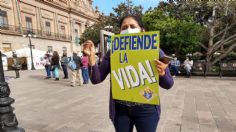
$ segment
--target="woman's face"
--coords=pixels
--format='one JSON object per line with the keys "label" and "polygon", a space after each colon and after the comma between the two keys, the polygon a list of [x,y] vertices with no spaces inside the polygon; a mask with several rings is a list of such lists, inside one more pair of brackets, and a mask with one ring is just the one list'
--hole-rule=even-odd
{"label": "woman's face", "polygon": [[125,18],[122,23],[120,31],[121,32],[124,30],[130,29],[134,29],[138,28],[141,32],[141,28],[136,20],[131,17],[127,17],[129,18]]}
{"label": "woman's face", "polygon": [[84,49],[85,50],[91,48],[93,43],[93,42],[89,40],[85,42],[83,47]]}

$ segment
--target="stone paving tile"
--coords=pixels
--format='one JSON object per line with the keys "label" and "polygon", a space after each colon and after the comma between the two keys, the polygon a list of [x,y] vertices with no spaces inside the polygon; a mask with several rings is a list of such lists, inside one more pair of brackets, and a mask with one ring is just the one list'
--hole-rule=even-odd
{"label": "stone paving tile", "polygon": [[171,124],[170,122],[165,125],[166,126],[163,131],[164,132],[180,132],[181,128],[181,125],[180,124],[172,123]]}
{"label": "stone paving tile", "polygon": [[[27,132],[115,132],[114,128],[108,116],[109,86],[109,78],[101,84],[95,85],[85,85],[81,87],[70,87],[70,80],[66,80],[62,79],[57,82],[52,79],[48,80],[44,79],[44,71],[36,70],[38,71],[21,71],[21,79],[16,79],[12,78],[8,80],[11,91],[11,97],[15,98],[16,102],[13,104],[17,118],[19,122],[19,126],[25,128]],[[236,132],[236,77],[225,77],[221,78],[217,77],[195,77],[189,78],[177,77],[175,80],[175,86],[170,90],[160,89],[161,104],[162,110],[161,118],[157,130],[159,132]],[[15,72],[6,72],[5,75],[9,76],[13,76]]]}
{"label": "stone paving tile", "polygon": [[215,121],[212,116],[211,112],[207,111],[198,111],[197,114],[198,112],[198,116],[199,124],[214,125],[215,123]]}
{"label": "stone paving tile", "polygon": [[216,125],[212,124],[213,125],[205,124],[200,124],[200,131],[203,132],[219,132]]}

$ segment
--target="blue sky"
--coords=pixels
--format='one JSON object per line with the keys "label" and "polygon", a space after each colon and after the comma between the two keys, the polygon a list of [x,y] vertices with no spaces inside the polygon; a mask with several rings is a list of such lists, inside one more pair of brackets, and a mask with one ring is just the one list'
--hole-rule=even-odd
{"label": "blue sky", "polygon": [[[99,11],[102,12],[103,12],[107,15],[111,12],[113,12],[112,8],[115,7],[122,2],[124,2],[127,0],[93,0],[93,5],[95,8],[96,4],[99,8]],[[154,7],[158,5],[159,1],[163,1],[161,0],[132,0],[134,5],[142,5],[144,7],[144,11],[145,11],[150,7]]]}

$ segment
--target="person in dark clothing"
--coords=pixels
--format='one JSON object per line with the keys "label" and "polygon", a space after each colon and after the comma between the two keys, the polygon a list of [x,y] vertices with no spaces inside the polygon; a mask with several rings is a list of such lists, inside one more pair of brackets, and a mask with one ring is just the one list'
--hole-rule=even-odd
{"label": "person in dark clothing", "polygon": [[44,64],[47,75],[48,76],[44,79],[48,79],[51,78],[51,69],[50,56],[48,52],[47,52],[44,57]]}
{"label": "person in dark clothing", "polygon": [[59,69],[60,65],[59,62],[59,55],[57,51],[54,51],[53,53],[51,65],[52,71],[54,71],[55,77],[55,81],[58,81],[59,79]]}
{"label": "person in dark clothing", "polygon": [[63,53],[63,55],[61,59],[61,66],[63,70],[64,75],[64,79],[68,79],[68,72],[67,67],[68,61],[67,54],[65,53]]}
{"label": "person in dark clothing", "polygon": [[81,73],[81,66],[82,64],[80,56],[79,58],[76,52],[73,52],[73,58],[72,56],[74,63],[75,61],[76,67],[76,69],[74,70],[72,70],[72,81],[70,82],[72,82],[71,86],[74,87],[75,87],[76,80],[78,79],[79,81],[79,86],[82,86],[82,82],[81,78],[82,80]]}
{"label": "person in dark clothing", "polygon": [[13,54],[13,63],[12,67],[14,68],[16,74],[16,78],[20,78],[20,74],[19,71],[21,68],[21,66],[19,58],[18,58],[16,53],[14,51]]}
{"label": "person in dark clothing", "polygon": [[[132,132],[135,125],[137,132],[155,132],[159,121],[161,112],[160,103],[156,104],[146,104],[141,103],[115,99],[112,95],[112,91],[110,91],[110,117],[114,125],[116,132]],[[95,49],[94,43],[90,40],[90,46],[83,51],[89,56],[89,66],[90,64],[89,70],[91,77],[90,79],[93,84],[98,84],[105,80],[108,75],[112,77],[111,64],[116,62],[112,60],[110,51],[109,49],[99,66],[96,64]],[[120,22],[120,34],[125,34],[145,32],[143,24],[140,17],[132,15],[129,15],[122,18]],[[169,70],[168,65],[164,63],[159,60],[153,60],[155,64],[159,77],[159,81],[157,82],[162,88],[169,89],[173,86],[174,82]],[[161,49],[158,51],[161,58],[166,54]],[[112,85],[110,85],[111,90],[112,90]],[[159,95],[157,95],[159,101]],[[140,96],[139,94],[135,96]]]}

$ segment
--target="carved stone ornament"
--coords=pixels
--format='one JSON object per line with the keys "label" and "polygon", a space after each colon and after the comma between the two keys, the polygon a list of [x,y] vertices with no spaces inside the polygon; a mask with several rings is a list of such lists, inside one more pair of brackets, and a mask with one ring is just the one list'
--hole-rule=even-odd
{"label": "carved stone ornament", "polygon": [[10,93],[10,89],[9,88],[8,83],[4,82],[0,82],[0,98],[4,98],[9,97]]}
{"label": "carved stone ornament", "polygon": [[9,0],[0,0],[0,3],[9,4]]}
{"label": "carved stone ornament", "polygon": [[10,112],[12,113],[5,114],[1,116],[1,122],[2,120],[1,124],[1,128],[4,129],[8,128],[9,127],[13,127],[18,125],[18,122],[16,117],[14,113]]}

